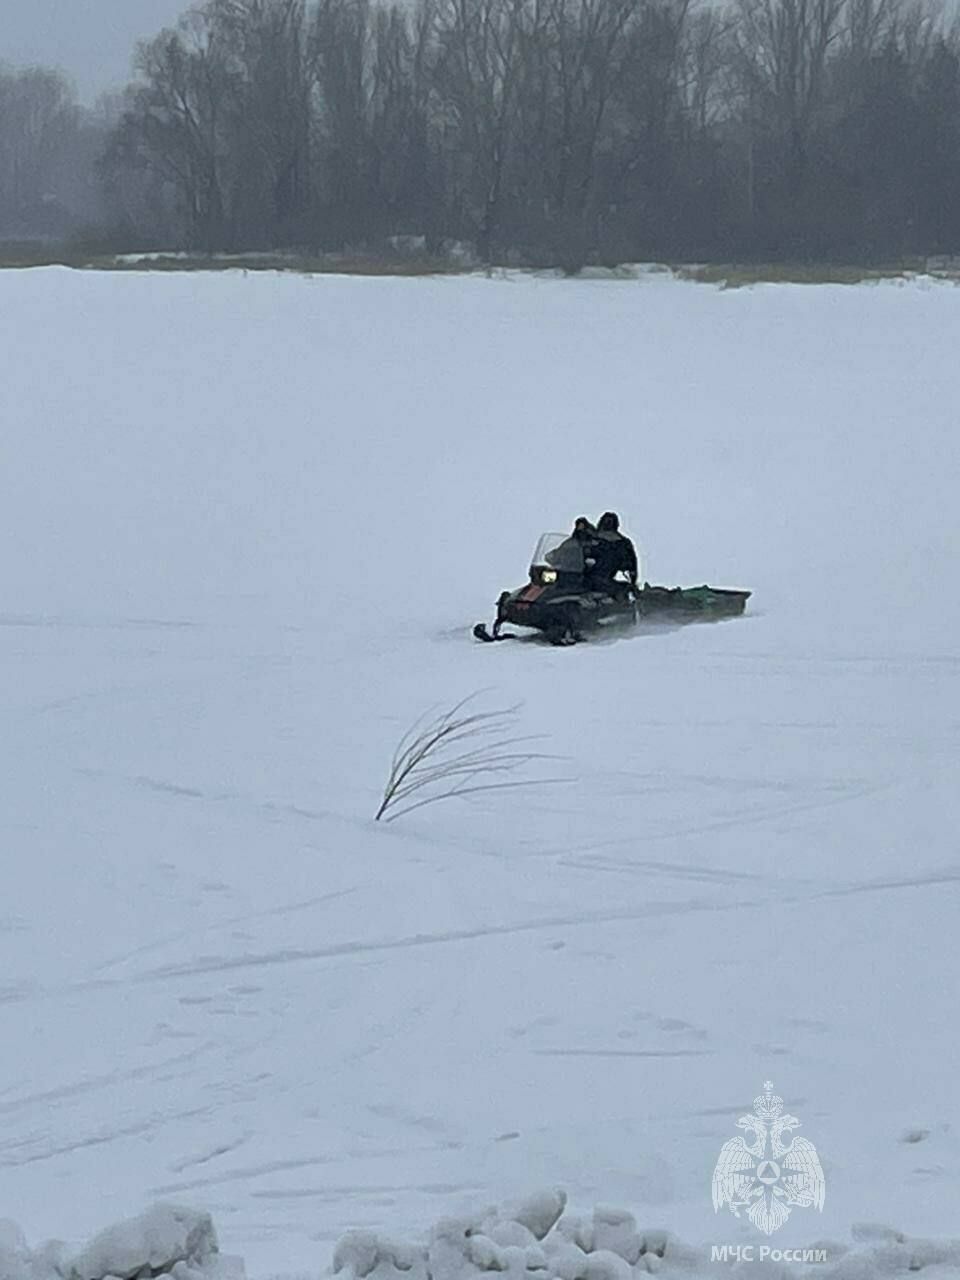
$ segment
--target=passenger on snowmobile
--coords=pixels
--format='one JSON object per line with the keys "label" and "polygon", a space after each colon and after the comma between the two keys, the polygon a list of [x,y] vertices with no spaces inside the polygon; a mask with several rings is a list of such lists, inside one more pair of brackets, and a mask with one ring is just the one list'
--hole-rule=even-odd
{"label": "passenger on snowmobile", "polygon": [[596,563],[588,577],[588,584],[599,590],[616,591],[616,574],[622,571],[627,575],[631,588],[636,591],[638,572],[638,562],[634,545],[628,537],[619,531],[619,516],[613,512],[606,512],[601,517],[596,527],[595,542],[593,554]]}
{"label": "passenger on snowmobile", "polygon": [[577,517],[572,534],[546,555],[546,560],[558,573],[558,585],[575,589],[582,589],[585,581],[585,575],[593,571],[596,565],[595,550],[597,543],[596,529],[586,517]]}

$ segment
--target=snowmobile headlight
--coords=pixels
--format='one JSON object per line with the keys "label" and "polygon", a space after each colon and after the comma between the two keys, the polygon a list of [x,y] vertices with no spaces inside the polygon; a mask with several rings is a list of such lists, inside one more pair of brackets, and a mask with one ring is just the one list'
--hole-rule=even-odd
{"label": "snowmobile headlight", "polygon": [[548,568],[541,571],[541,580],[543,584],[548,584],[556,582],[557,578],[557,570]]}

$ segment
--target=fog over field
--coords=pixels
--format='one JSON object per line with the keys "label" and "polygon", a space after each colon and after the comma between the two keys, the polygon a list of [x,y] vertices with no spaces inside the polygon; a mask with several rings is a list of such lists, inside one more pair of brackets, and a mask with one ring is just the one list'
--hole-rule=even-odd
{"label": "fog over field", "polygon": [[81,99],[91,106],[99,94],[121,88],[130,77],[135,43],[152,35],[162,27],[172,25],[189,6],[184,0],[5,0],[3,11],[3,35],[0,44],[0,61],[12,64],[38,64],[62,68],[76,85]]}

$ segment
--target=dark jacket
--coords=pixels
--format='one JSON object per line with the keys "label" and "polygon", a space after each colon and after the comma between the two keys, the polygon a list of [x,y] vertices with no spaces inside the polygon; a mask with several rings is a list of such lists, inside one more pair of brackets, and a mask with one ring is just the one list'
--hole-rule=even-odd
{"label": "dark jacket", "polygon": [[617,572],[624,571],[632,583],[636,583],[638,572],[638,563],[635,549],[631,540],[619,531],[611,530],[599,530],[596,535],[595,549],[593,553],[596,563],[593,573],[596,582],[611,582]]}

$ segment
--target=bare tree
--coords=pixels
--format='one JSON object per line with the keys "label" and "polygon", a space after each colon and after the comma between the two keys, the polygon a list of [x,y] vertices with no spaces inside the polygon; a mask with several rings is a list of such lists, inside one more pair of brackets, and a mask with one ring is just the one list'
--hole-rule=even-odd
{"label": "bare tree", "polygon": [[780,140],[787,144],[794,165],[799,169],[805,164],[811,128],[823,103],[828,55],[842,35],[841,18],[846,0],[738,0],[738,23],[735,42],[737,61],[745,98],[771,123]]}
{"label": "bare tree", "polygon": [[37,232],[50,235],[62,229],[70,204],[76,202],[78,191],[70,154],[81,145],[82,118],[70,85],[61,73],[37,66],[12,73],[0,70],[0,227],[11,233]]}
{"label": "bare tree", "polygon": [[272,247],[303,235],[311,183],[310,163],[311,126],[317,77],[315,44],[309,38],[305,0],[211,0],[207,7],[208,21],[223,34],[236,70],[231,133],[241,160],[235,195],[235,216],[239,227],[247,229],[247,240],[259,230]]}
{"label": "bare tree", "polygon": [[336,242],[362,242],[368,236],[370,215],[369,154],[371,11],[367,0],[320,0],[314,15],[313,36],[319,77],[320,201],[328,236]]}
{"label": "bare tree", "polygon": [[139,47],[136,64],[139,76],[112,147],[113,165],[147,166],[173,186],[188,243],[209,251],[231,246],[231,190],[238,157],[231,151],[229,125],[236,106],[237,78],[226,34],[216,20],[215,6],[190,11],[173,30],[166,30]]}
{"label": "bare tree", "polygon": [[481,259],[488,262],[500,238],[506,179],[513,146],[522,71],[522,14],[525,0],[438,0],[437,23],[437,49],[433,77],[445,111],[456,127],[447,137],[447,156],[451,180],[473,226]]}
{"label": "bare tree", "polygon": [[639,11],[637,0],[556,0],[551,12],[556,62],[558,132],[553,203],[561,260],[568,269],[579,269],[585,259],[590,236],[588,213],[598,166],[602,127],[613,93],[628,72],[632,25]]}

